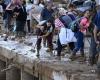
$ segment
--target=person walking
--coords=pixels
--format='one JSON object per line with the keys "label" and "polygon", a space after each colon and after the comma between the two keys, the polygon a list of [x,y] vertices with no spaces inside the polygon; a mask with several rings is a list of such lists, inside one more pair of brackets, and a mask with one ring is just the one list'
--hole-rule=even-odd
{"label": "person walking", "polygon": [[15,8],[14,13],[15,11],[16,17],[16,37],[25,36],[25,33],[24,28],[26,23],[27,15],[25,4],[25,1],[22,1],[21,4],[21,6]]}

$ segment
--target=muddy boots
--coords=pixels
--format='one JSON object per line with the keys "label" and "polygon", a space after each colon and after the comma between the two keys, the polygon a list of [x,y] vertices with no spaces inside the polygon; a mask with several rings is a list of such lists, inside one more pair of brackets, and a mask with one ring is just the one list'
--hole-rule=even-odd
{"label": "muddy boots", "polygon": [[39,51],[40,53],[40,49],[37,49],[37,55],[35,56],[39,57],[40,56]]}
{"label": "muddy boots", "polygon": [[89,62],[91,66],[94,66],[92,65],[97,64],[99,56],[99,54],[94,55],[96,56],[90,56],[89,58]]}
{"label": "muddy boots", "polygon": [[39,54],[41,47],[41,43],[42,39],[40,38],[36,40],[38,41],[36,43],[37,47],[37,55],[35,56],[39,57],[41,55]]}

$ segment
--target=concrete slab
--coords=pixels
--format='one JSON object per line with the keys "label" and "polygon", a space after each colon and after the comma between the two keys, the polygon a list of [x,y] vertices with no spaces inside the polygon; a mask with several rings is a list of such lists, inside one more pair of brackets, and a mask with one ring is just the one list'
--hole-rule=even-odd
{"label": "concrete slab", "polygon": [[[44,80],[53,80],[51,79],[56,80],[76,80],[76,79],[77,78],[77,80],[83,80],[84,79],[89,80],[90,77],[91,80],[92,77],[96,80],[97,78],[95,71],[96,70],[96,66],[94,66],[92,67],[87,64],[87,62],[81,63],[78,61],[70,61],[69,56],[70,54],[65,55],[67,56],[61,57],[61,60],[55,58],[57,57],[53,56],[50,56],[50,54],[46,52],[46,48],[42,47],[41,51],[40,52],[40,58],[37,58],[36,55],[36,51],[34,54],[31,50],[35,44],[36,40],[36,39],[35,35],[34,37],[30,36],[32,37],[27,37],[26,41],[32,42],[33,44],[32,46],[28,46],[23,43],[19,43],[18,41],[13,41],[9,40],[5,42],[1,37],[0,40],[0,55],[1,55],[8,59],[12,59],[13,57],[13,63],[18,64],[23,67],[23,70],[30,74],[35,76],[38,77],[42,77],[43,79]],[[86,54],[89,46],[89,45],[87,41],[86,42],[86,46],[85,44],[86,50]],[[81,77],[77,77],[78,74],[78,76],[81,75],[79,76]],[[89,78],[88,79],[87,76],[88,75]]]}
{"label": "concrete slab", "polygon": [[6,80],[6,72],[1,72],[6,66],[6,63],[5,62],[0,60],[0,76],[0,80]]}
{"label": "concrete slab", "polygon": [[14,67],[10,68],[12,69],[6,71],[6,80],[20,80],[21,76],[20,75],[20,70]]}
{"label": "concrete slab", "polygon": [[34,76],[27,73],[28,72],[22,71],[21,72],[21,80],[33,80],[34,78]]}

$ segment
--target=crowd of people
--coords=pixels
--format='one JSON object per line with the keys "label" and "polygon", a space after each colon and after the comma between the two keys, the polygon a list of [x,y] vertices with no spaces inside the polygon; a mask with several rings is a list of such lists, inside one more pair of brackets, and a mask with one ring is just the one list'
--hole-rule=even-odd
{"label": "crowd of people", "polygon": [[[57,48],[56,47],[57,52],[57,56],[59,57],[63,54],[61,54],[63,48],[67,45],[70,49],[70,54],[71,54],[70,58],[71,60],[75,60],[77,58],[76,54],[80,49],[80,57],[85,57],[84,48],[84,41],[86,34],[87,36],[87,31],[91,33],[90,39],[91,38],[89,54],[89,61],[91,65],[96,64],[97,62],[100,50],[100,11],[99,12],[100,8],[99,6],[96,6],[96,4],[95,0],[90,0],[92,6],[88,9],[83,12],[78,11],[76,5],[71,3],[66,6],[64,10],[64,8],[60,8],[54,5],[52,0],[47,1],[41,0],[36,4],[33,4],[31,0],[27,1],[23,0],[11,0],[8,4],[4,4],[6,3],[2,1],[0,5],[4,8],[3,9],[1,12],[3,16],[4,28],[4,33],[8,34],[7,35],[4,40],[6,40],[9,35],[10,30],[15,32],[15,38],[21,37],[25,37],[25,36],[27,33],[30,34],[32,33],[32,27],[33,27],[32,23],[36,24],[33,22],[36,21],[37,25],[35,25],[33,32],[34,33],[37,35],[37,43],[36,41],[37,49],[37,56],[39,56],[39,52],[41,48],[41,43],[43,39],[43,45],[44,47],[48,47],[47,52],[49,52],[52,54],[54,49],[53,44],[53,39],[55,36],[56,34],[57,38],[56,42]],[[37,20],[33,14],[38,14],[39,11],[40,15],[40,18]],[[28,31],[26,32],[25,27],[26,25],[28,29]],[[40,7],[36,10],[39,10],[37,11],[33,10],[37,7]],[[13,21],[13,25],[12,23]]]}

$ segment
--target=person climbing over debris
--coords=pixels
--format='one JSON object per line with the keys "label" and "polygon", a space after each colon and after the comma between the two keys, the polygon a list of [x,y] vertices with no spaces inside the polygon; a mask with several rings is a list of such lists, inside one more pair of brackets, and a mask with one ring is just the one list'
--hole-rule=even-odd
{"label": "person climbing over debris", "polygon": [[41,21],[36,27],[37,28],[36,31],[37,39],[36,43],[37,55],[35,56],[39,57],[40,56],[39,52],[41,48],[42,37],[40,37],[44,35],[44,30],[46,29],[44,29],[46,25],[45,22],[47,21],[43,20],[45,21]]}
{"label": "person climbing over debris", "polygon": [[[36,41],[37,49],[37,56],[39,56],[39,52],[41,48],[41,43],[43,38],[45,37],[47,39],[47,43],[48,47],[47,52],[51,52],[52,54],[53,46],[52,42],[53,36],[53,28],[50,20],[47,21],[47,22],[41,25],[37,26],[37,32],[36,30],[37,36],[37,43]],[[45,32],[46,30],[46,34]]]}
{"label": "person climbing over debris", "polygon": [[52,54],[53,46],[52,42],[53,36],[53,30],[52,21],[50,20],[48,20],[46,24],[46,33],[41,37],[44,38],[45,37],[47,41],[47,48],[48,46],[47,52],[51,52]]}
{"label": "person climbing over debris", "polygon": [[83,57],[85,57],[84,50],[84,35],[86,35],[87,30],[90,24],[90,20],[89,19],[90,15],[90,11],[88,10],[84,12],[84,16],[83,17],[80,21],[79,30],[76,32],[75,33],[76,39],[77,37],[77,42],[75,43],[75,47],[72,52],[72,55],[70,57],[71,60],[75,60],[76,59],[76,55],[77,51],[81,50],[80,51],[81,57],[85,58]]}

